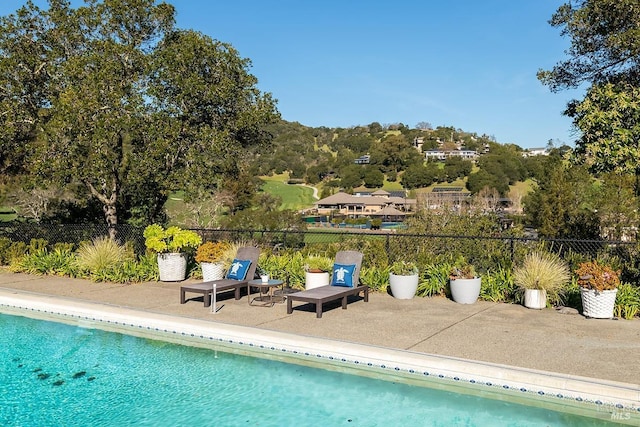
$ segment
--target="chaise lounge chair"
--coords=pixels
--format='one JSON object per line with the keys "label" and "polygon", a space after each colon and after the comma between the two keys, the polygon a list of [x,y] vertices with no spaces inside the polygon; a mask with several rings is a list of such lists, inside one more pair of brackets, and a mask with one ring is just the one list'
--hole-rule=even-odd
{"label": "chaise lounge chair", "polygon": [[293,293],[287,295],[287,314],[292,314],[293,310],[293,301],[298,301],[315,304],[316,310],[316,317],[321,319],[323,310],[323,303],[342,299],[342,309],[347,309],[347,297],[354,295],[358,295],[364,291],[364,301],[368,303],[368,294],[369,290],[368,285],[359,285],[359,277],[363,254],[356,251],[339,251],[336,256],[330,284],[307,290]]}
{"label": "chaise lounge chair", "polygon": [[[185,295],[186,292],[198,293],[203,294],[204,306],[208,308],[211,304],[214,283],[216,286],[216,293],[218,293],[230,290],[234,290],[236,300],[240,299],[240,294],[241,288],[247,286],[248,282],[254,278],[260,252],[260,249],[256,247],[243,247],[238,249],[235,260],[250,261],[250,263],[246,269],[246,273],[241,277],[232,275],[232,269],[228,272],[226,278],[218,280],[192,284],[181,286],[180,291],[180,303],[183,304],[186,302]],[[237,278],[229,278],[233,276]]]}

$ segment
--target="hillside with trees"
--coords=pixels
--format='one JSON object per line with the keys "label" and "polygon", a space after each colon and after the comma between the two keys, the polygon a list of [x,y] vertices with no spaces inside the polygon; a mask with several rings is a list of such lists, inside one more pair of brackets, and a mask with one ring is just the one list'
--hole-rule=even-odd
{"label": "hillside with trees", "polygon": [[[322,184],[323,196],[340,189],[348,192],[361,187],[372,189],[380,188],[387,182],[397,183],[407,190],[429,187],[434,184],[450,183],[462,179],[467,182],[467,190],[474,194],[485,188],[495,189],[501,196],[506,196],[510,185],[533,177],[539,167],[540,159],[524,156],[525,150],[513,144],[500,144],[491,137],[448,127],[411,128],[402,124],[382,125],[375,122],[365,126],[356,126],[349,128],[310,128],[297,123],[283,121],[269,128],[274,137],[270,145],[259,149],[251,168],[252,174],[260,176],[288,172],[291,178],[312,185]],[[433,149],[450,150],[472,150],[480,153],[478,160],[474,162],[457,157],[450,157],[443,161],[426,161],[424,152]],[[355,161],[363,156],[368,156],[368,161],[361,165]]]}

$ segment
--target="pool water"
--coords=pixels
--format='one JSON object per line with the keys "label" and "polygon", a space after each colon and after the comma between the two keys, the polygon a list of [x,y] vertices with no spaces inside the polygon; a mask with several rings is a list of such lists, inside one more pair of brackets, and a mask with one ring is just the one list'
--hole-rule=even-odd
{"label": "pool water", "polygon": [[601,421],[504,402],[345,374],[309,367],[185,346],[58,323],[0,314],[0,425],[5,426],[187,426],[316,426],[545,426],[570,426],[609,425]]}

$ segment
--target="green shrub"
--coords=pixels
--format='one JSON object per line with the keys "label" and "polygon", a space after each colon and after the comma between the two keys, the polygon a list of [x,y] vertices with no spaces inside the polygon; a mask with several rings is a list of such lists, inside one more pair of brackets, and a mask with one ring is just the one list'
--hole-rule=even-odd
{"label": "green shrub", "polygon": [[27,253],[28,248],[25,242],[13,242],[5,253],[8,263],[10,266],[22,259]]}
{"label": "green shrub", "polygon": [[379,266],[376,265],[367,267],[363,266],[360,272],[360,283],[368,286],[372,291],[386,292],[389,284],[389,276],[390,268],[387,266]]}
{"label": "green shrub", "polygon": [[289,283],[290,259],[291,253],[276,254],[266,251],[261,251],[259,259],[258,266],[262,272],[269,274],[273,278],[285,280]]}
{"label": "green shrub", "polygon": [[440,263],[438,264],[428,264],[423,268],[416,293],[417,296],[425,297],[436,296],[444,296],[448,287],[449,275],[454,264],[448,263]]}
{"label": "green shrub", "polygon": [[46,249],[48,244],[47,240],[43,239],[31,239],[29,244],[28,251],[29,253],[33,253]]}
{"label": "green shrub", "polygon": [[490,271],[482,276],[480,296],[478,297],[482,300],[496,302],[517,302],[518,297],[515,291],[516,287],[511,268],[501,268],[503,267]]}
{"label": "green shrub", "polygon": [[12,243],[11,239],[10,239],[6,237],[0,237],[0,265],[8,265],[10,261],[8,252],[10,247],[11,247]]}
{"label": "green shrub", "polygon": [[627,319],[631,319],[640,313],[640,288],[627,283],[623,283],[618,288],[614,310],[615,317],[621,317]]}
{"label": "green shrub", "polygon": [[75,256],[69,250],[58,248],[50,252],[45,248],[39,248],[33,253],[26,254],[21,258],[17,259],[11,266],[13,271],[29,273],[30,274],[45,274],[63,276],[78,277],[78,270],[75,261]]}

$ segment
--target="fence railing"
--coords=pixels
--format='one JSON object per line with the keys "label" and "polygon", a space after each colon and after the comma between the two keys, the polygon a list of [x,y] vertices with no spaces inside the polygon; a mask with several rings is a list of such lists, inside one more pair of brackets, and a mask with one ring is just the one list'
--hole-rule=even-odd
{"label": "fence railing", "polygon": [[[346,229],[291,231],[204,229],[192,229],[202,236],[204,241],[213,240],[246,241],[277,251],[288,250],[316,251],[332,256],[339,249],[353,249],[362,251],[365,255],[364,263],[379,264],[409,259],[421,263],[431,263],[446,259],[451,260],[463,257],[481,271],[502,267],[509,268],[535,249],[542,249],[556,253],[564,259],[574,262],[601,257],[615,258],[622,268],[635,276],[640,276],[635,272],[640,263],[637,242],[569,239],[548,239],[502,236],[467,236],[410,234],[399,231],[350,230]],[[19,224],[0,225],[0,236],[29,244],[32,239],[44,239],[51,245],[58,243],[70,243],[77,244],[110,234],[107,225],[68,225],[23,223]],[[138,255],[145,252],[143,233],[144,228],[127,225],[119,225],[114,228],[119,243],[130,242]]]}

